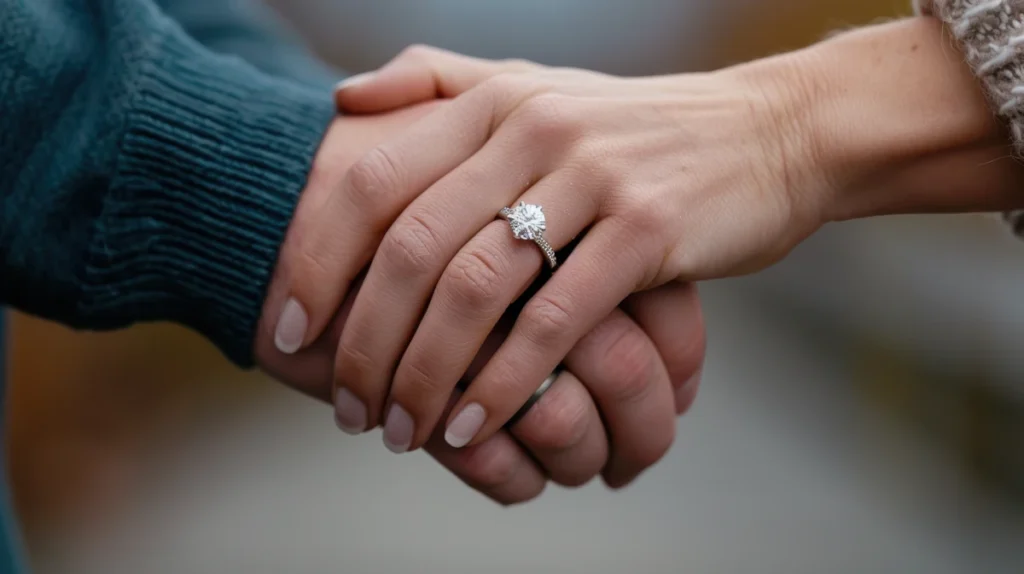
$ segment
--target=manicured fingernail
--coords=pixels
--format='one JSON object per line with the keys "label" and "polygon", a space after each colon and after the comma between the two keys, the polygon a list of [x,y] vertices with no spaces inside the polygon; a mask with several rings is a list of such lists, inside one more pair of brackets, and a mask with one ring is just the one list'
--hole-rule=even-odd
{"label": "manicured fingernail", "polygon": [[466,407],[452,420],[447,429],[445,435],[446,442],[453,447],[460,448],[470,443],[479,431],[486,419],[486,411],[482,406],[476,403],[472,403]]}
{"label": "manicured fingernail", "polygon": [[367,423],[367,417],[365,405],[353,394],[348,390],[344,388],[337,389],[335,397],[335,418],[337,426],[343,431],[352,435],[358,435],[365,431]]}
{"label": "manicured fingernail", "polygon": [[292,354],[299,350],[302,346],[308,325],[308,317],[302,305],[295,298],[290,298],[285,304],[275,330],[275,344],[278,350],[286,354]]}
{"label": "manicured fingernail", "polygon": [[405,453],[409,448],[412,441],[414,430],[414,423],[411,417],[401,406],[396,403],[391,406],[388,413],[383,433],[383,440],[386,447],[391,451],[395,453]]}
{"label": "manicured fingernail", "polygon": [[353,87],[368,82],[373,76],[375,72],[366,72],[359,74],[353,75],[338,83],[335,88],[336,91]]}

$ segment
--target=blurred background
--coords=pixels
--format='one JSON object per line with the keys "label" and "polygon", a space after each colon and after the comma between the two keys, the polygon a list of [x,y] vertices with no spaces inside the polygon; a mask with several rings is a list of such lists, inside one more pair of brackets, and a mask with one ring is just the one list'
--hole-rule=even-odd
{"label": "blurred background", "polygon": [[[1024,251],[989,217],[907,217],[830,226],[796,251],[785,263],[759,276],[703,286],[710,345],[702,395],[680,426],[678,442],[667,458],[627,491],[611,494],[597,483],[573,492],[550,488],[537,503],[501,510],[461,484],[425,456],[393,457],[381,445],[377,432],[355,440],[336,431],[328,410],[255,374],[238,373],[197,337],[173,327],[147,326],[112,334],[78,334],[25,316],[13,318],[9,444],[15,496],[35,568],[40,573],[520,572],[778,572],[1021,573],[1024,568]],[[808,44],[838,28],[906,14],[910,0],[273,0],[274,6],[331,62],[354,73],[379,66],[409,43],[426,43],[485,57],[516,57],[632,75],[706,69]]]}

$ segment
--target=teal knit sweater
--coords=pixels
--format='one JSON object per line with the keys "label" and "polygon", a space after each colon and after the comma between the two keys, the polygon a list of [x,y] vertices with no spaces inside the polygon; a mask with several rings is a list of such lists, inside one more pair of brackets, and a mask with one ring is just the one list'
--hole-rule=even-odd
{"label": "teal knit sweater", "polygon": [[[252,337],[276,255],[317,146],[334,111],[328,91],[310,87],[315,75],[307,73],[303,82],[281,77],[288,67],[284,54],[260,60],[271,73],[263,73],[250,63],[203,46],[150,0],[0,0],[0,303],[79,328],[110,329],[140,321],[171,320],[199,330],[238,364],[251,365]],[[208,14],[210,5],[222,5],[221,18],[235,9],[222,0],[182,2],[165,1],[166,7],[185,15]],[[230,33],[234,47],[258,44],[251,31],[225,30],[230,21],[208,21],[206,30]]]}
{"label": "teal knit sweater", "polygon": [[[0,303],[79,328],[110,329],[141,321],[175,321],[201,332],[241,366],[252,365],[252,338],[277,254],[314,153],[334,112],[328,89],[334,77],[274,25],[274,19],[246,0],[0,0]],[[14,571],[16,551],[0,545],[0,573]],[[11,540],[11,514],[0,507],[0,537]]]}

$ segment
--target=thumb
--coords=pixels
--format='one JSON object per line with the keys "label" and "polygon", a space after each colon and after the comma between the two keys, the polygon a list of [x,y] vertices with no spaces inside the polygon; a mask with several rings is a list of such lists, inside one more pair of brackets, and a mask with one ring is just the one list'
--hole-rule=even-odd
{"label": "thumb", "polygon": [[538,68],[536,64],[520,60],[493,61],[471,57],[436,48],[424,46],[413,46],[406,49],[398,56],[379,70],[353,76],[336,86],[335,97],[339,111],[351,113],[379,113],[438,98],[453,98],[470,89],[489,78],[502,73],[524,72]]}

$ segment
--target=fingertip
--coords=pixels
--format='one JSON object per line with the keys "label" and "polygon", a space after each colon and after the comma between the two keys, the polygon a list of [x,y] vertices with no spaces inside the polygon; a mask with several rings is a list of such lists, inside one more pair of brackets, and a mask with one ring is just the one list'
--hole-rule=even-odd
{"label": "fingertip", "polygon": [[308,315],[304,307],[294,298],[289,298],[283,308],[275,329],[274,338],[275,345],[280,352],[289,355],[296,353],[303,347],[307,336],[309,322]]}
{"label": "fingertip", "polygon": [[386,112],[438,98],[438,94],[434,79],[429,69],[412,66],[396,62],[376,71],[359,74],[341,82],[335,87],[335,101],[338,111],[361,114]]}
{"label": "fingertip", "polygon": [[336,93],[340,93],[345,91],[370,82],[375,76],[376,72],[372,71],[353,75],[341,81],[336,85],[335,90]]}

